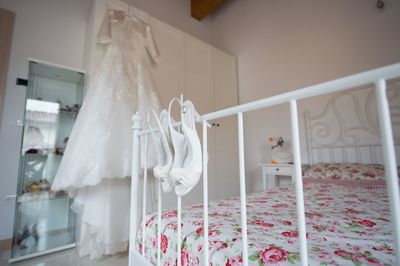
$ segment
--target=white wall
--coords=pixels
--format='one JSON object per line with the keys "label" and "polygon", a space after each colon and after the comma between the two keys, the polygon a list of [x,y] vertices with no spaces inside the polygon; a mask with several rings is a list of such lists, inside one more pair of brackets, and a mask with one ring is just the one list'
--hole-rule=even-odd
{"label": "white wall", "polygon": [[[300,0],[296,1],[288,0],[253,0],[251,1],[227,1],[224,5],[211,19],[212,39],[213,45],[238,57],[239,94],[241,103],[243,103],[329,80],[400,61],[400,36],[399,32],[400,18],[400,0],[385,0],[387,7],[383,12],[376,9],[374,0],[332,0],[324,1]],[[255,112],[245,115],[246,169],[250,188],[260,187],[260,170],[257,164],[269,159],[269,151],[264,141],[268,135],[282,136],[290,140],[289,104]],[[300,102],[300,113],[311,106],[317,110],[325,104],[326,97]]]}

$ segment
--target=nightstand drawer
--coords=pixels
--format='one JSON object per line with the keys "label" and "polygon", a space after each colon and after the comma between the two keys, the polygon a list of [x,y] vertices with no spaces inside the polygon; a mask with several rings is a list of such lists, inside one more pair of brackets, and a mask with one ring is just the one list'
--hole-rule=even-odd
{"label": "nightstand drawer", "polygon": [[267,166],[266,169],[266,174],[269,175],[292,175],[293,167],[291,166]]}

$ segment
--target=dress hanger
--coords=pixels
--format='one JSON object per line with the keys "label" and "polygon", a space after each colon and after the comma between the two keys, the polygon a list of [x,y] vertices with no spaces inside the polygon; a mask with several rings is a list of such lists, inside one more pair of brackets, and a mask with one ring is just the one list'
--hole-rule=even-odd
{"label": "dress hanger", "polygon": [[109,2],[105,3],[107,4],[107,10],[110,10],[116,12],[123,12],[124,16],[128,16],[129,17],[134,21],[138,22],[139,21],[143,23],[144,23],[142,20],[131,13],[131,9],[133,5],[133,0],[129,0],[128,4],[128,8],[123,8],[120,6],[117,7],[115,4]]}
{"label": "dress hanger", "polygon": [[133,5],[133,0],[129,0],[128,5],[127,13],[130,13],[131,6]]}
{"label": "dress hanger", "polygon": [[133,5],[133,0],[129,0],[128,5],[128,7],[126,11],[126,14],[135,21],[140,21],[140,19],[139,19],[130,12],[131,8]]}

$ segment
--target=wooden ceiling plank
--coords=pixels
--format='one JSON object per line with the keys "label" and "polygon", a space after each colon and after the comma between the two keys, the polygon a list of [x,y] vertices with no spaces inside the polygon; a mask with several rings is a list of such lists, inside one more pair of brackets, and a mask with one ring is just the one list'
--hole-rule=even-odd
{"label": "wooden ceiling plank", "polygon": [[191,16],[200,21],[209,14],[217,8],[224,0],[191,0]]}

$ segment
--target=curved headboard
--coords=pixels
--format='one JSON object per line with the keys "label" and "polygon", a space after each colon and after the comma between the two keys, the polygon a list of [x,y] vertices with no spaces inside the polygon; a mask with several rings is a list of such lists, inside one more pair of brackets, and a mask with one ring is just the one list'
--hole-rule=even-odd
{"label": "curved headboard", "polygon": [[[304,113],[309,163],[314,164],[320,162],[349,162],[372,163],[382,163],[382,153],[379,132],[379,126],[374,89],[370,87],[341,92],[333,95],[327,104],[319,114],[312,115],[310,110]],[[396,149],[396,153],[400,155],[400,83],[388,84],[388,98],[390,106],[394,137]],[[400,156],[397,156],[397,163],[400,164]]]}

